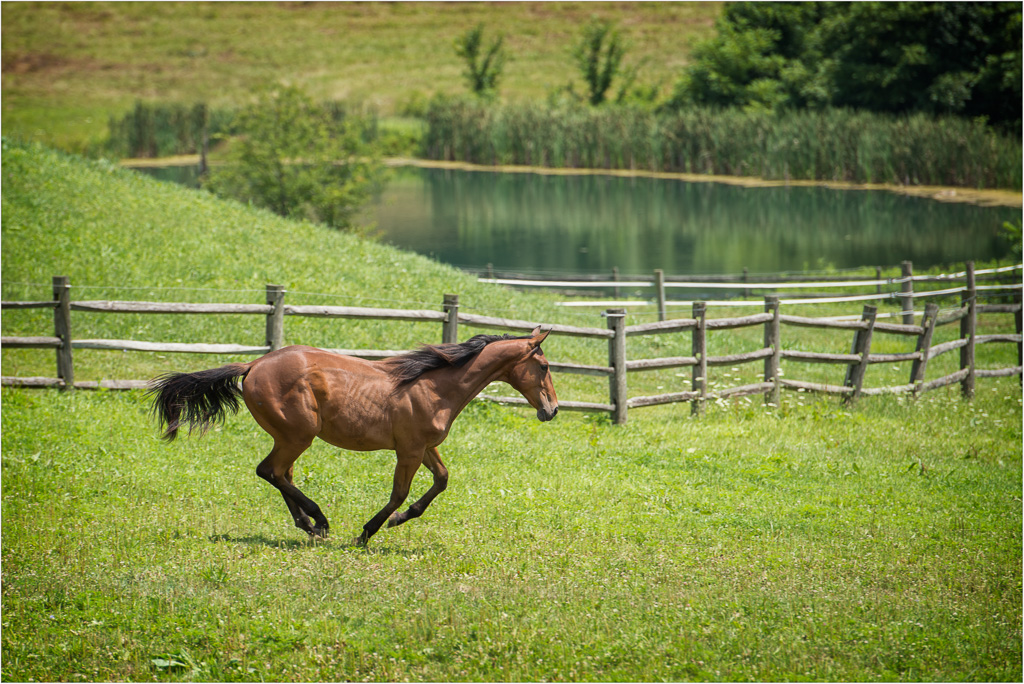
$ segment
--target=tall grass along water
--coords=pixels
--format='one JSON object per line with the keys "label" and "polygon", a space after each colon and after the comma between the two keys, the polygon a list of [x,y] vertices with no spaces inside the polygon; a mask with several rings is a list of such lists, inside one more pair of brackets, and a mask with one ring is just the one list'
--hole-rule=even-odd
{"label": "tall grass along water", "polygon": [[427,129],[421,151],[427,158],[489,164],[537,165],[555,167],[608,168],[750,176],[769,178],[1015,189],[1021,188],[1022,151],[1019,137],[1000,135],[980,122],[951,117],[937,118],[924,115],[889,116],[844,110],[776,114],[736,109],[691,108],[668,114],[633,106],[610,106],[598,108],[562,107],[525,103],[494,105],[462,99],[436,99],[426,113]]}

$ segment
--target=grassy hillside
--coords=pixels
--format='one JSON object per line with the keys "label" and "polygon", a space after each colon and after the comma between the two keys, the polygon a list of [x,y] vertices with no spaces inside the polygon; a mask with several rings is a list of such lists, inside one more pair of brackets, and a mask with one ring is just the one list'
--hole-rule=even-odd
{"label": "grassy hillside", "polygon": [[3,134],[40,140],[71,150],[103,138],[109,116],[124,114],[137,99],[234,105],[246,102],[255,86],[280,80],[300,84],[316,97],[349,99],[377,105],[384,114],[394,113],[396,106],[424,99],[437,92],[464,92],[462,65],[453,48],[454,38],[481,21],[490,35],[503,31],[512,58],[499,90],[508,99],[543,98],[549,90],[579,79],[568,52],[582,24],[594,15],[618,20],[631,43],[626,62],[642,64],[640,82],[671,87],[695,40],[710,35],[719,3],[584,3],[580,2],[478,3],[27,3],[3,3]]}
{"label": "grassy hillside", "polygon": [[[3,299],[50,299],[52,275],[69,275],[75,300],[92,299],[264,303],[266,283],[285,285],[288,303],[440,309],[445,292],[459,294],[461,311],[535,321],[605,328],[600,311],[559,308],[560,295],[515,293],[483,284],[453,268],[380,243],[306,223],[288,221],[264,211],[217,199],[210,194],[156,181],[103,162],[91,162],[34,145],[7,143],[3,152]],[[172,316],[73,314],[73,337],[178,342],[263,344],[265,323],[262,316]],[[335,348],[405,349],[441,340],[439,323],[344,321],[287,317],[284,342]],[[76,380],[147,378],[164,369],[208,367],[232,358],[81,350],[75,353]],[[848,353],[850,342],[847,332],[786,329],[784,343],[788,348]],[[598,365],[608,362],[605,342],[560,336],[548,351],[558,360]],[[53,375],[53,353],[45,350],[3,350],[6,375]],[[689,382],[688,368],[630,375],[631,396],[685,389]],[[630,337],[630,359],[690,354],[688,336]],[[5,335],[42,335],[52,330],[52,315],[44,310],[5,311],[3,329]],[[561,375],[558,383],[563,400],[605,401],[608,383],[597,376]],[[761,348],[761,329],[713,333],[709,354],[729,354]],[[787,378],[842,384],[843,367],[794,363]],[[906,383],[907,365],[876,364],[869,373],[869,387]],[[1012,344],[979,346],[979,368],[1013,366]],[[711,381],[737,385],[759,380],[760,364],[715,370]],[[812,316],[860,314],[856,304],[787,308],[787,313]],[[913,352],[913,339],[888,336],[876,340],[876,352]],[[1013,332],[1011,316],[982,318],[980,333]],[[956,354],[946,354],[929,365],[929,379],[956,370]],[[629,323],[651,321],[652,311],[630,311]],[[937,332],[936,344],[959,335],[954,325]],[[881,303],[881,312],[896,311],[898,301]],[[710,311],[712,318],[736,315],[735,310]],[[463,328],[461,340],[482,330]]]}
{"label": "grassy hillside", "polygon": [[[554,299],[522,296],[478,284],[475,278],[446,265],[366,239],[311,224],[288,221],[270,213],[218,199],[208,193],[156,181],[103,162],[90,162],[33,145],[5,147],[3,158],[3,295],[5,299],[49,298],[51,276],[69,275],[76,299],[116,299],[263,303],[266,283],[282,284],[288,289],[287,302],[439,309],[445,293],[459,293],[464,310],[534,320]],[[172,317],[123,315],[75,316],[75,336],[172,341],[262,343],[265,322],[261,316]],[[440,325],[288,319],[285,342],[331,347],[407,349],[420,343],[440,341]],[[149,373],[165,359],[143,354],[129,361],[116,354],[81,352],[82,373],[111,377]],[[6,334],[25,334],[49,327],[50,312],[19,311],[3,316]],[[35,351],[7,352],[4,361],[23,375],[49,367],[49,354]],[[221,359],[178,357],[173,363],[209,365]]]}
{"label": "grassy hillside", "polygon": [[[974,403],[959,401],[955,386],[916,401],[876,396],[847,411],[835,400],[788,394],[779,411],[765,411],[758,398],[718,403],[699,421],[685,404],[634,411],[623,428],[596,416],[564,412],[552,423],[538,424],[527,411],[472,403],[441,448],[452,474],[450,486],[423,518],[380,533],[364,551],[344,544],[385,501],[394,461],[390,453],[350,454],[316,443],[296,465],[295,483],[322,506],[338,538],[310,545],[292,525],[278,494],[253,474],[270,441],[244,412],[201,439],[162,444],[142,393],[2,390],[3,660],[5,680],[297,681],[788,680],[872,681],[1021,680],[1021,397],[1016,378],[980,380]],[[520,318],[602,324],[597,314],[570,314],[553,306],[555,296],[510,294],[414,254],[239,205],[32,145],[5,144],[3,155],[3,299],[48,299],[52,274],[71,276],[74,298],[260,302],[265,282],[285,284],[292,302],[439,308],[443,292],[458,292],[466,309]],[[75,312],[74,336],[205,342],[262,340],[262,317],[97,315]],[[404,348],[440,337],[438,325],[288,319],[286,340],[327,346]],[[229,358],[80,351],[74,356],[80,378],[148,377],[163,369],[209,367]],[[552,359],[603,364],[604,344],[557,336],[544,346]],[[4,350],[4,375],[52,375],[52,351]],[[53,322],[48,314],[5,311],[3,334],[46,334]],[[602,400],[605,380],[558,375],[559,398]],[[755,348],[762,331],[716,333],[711,354]],[[679,337],[630,339],[630,355],[681,354]],[[688,384],[688,374],[631,374],[631,393]],[[794,338],[798,349],[849,351],[849,334]],[[714,376],[732,385],[755,377],[758,363]],[[884,365],[868,373],[881,385],[906,374]],[[1006,347],[979,365],[1009,365],[1013,346]],[[797,364],[787,364],[786,377],[808,377]],[[420,494],[430,478],[420,472],[412,486]],[[850,312],[825,306],[814,314]]]}

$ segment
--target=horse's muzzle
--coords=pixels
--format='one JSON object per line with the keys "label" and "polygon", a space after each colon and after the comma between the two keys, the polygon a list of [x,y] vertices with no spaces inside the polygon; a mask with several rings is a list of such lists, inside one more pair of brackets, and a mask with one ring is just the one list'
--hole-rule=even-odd
{"label": "horse's muzzle", "polygon": [[542,408],[537,410],[537,417],[539,421],[546,422],[552,420],[556,416],[558,412],[558,408],[559,407],[555,406],[550,409],[546,409]]}

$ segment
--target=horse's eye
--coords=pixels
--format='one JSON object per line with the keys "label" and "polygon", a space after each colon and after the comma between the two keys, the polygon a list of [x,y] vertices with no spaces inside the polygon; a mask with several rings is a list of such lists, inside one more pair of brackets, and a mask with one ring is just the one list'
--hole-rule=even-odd
{"label": "horse's eye", "polygon": [[547,373],[549,369],[549,365],[546,363],[542,363],[540,367],[542,372],[543,373]]}

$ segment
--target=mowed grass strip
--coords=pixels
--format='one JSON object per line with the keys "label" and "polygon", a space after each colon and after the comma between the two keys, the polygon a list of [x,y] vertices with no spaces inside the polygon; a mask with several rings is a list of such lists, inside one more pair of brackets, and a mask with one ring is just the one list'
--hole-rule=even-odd
{"label": "mowed grass strip", "polygon": [[[394,458],[389,453],[347,454],[318,443],[297,463],[296,482],[323,507],[338,538],[311,544],[293,527],[279,495],[254,474],[271,441],[243,414],[203,438],[161,443],[142,394],[3,390],[3,650],[5,678],[12,680],[405,680],[438,681],[646,680],[1016,681],[1021,677],[1021,441],[1019,393],[984,390],[972,404],[942,392],[910,404],[883,397],[849,412],[827,399],[775,414],[734,405],[692,420],[687,406],[652,409],[622,428],[575,413],[541,425],[525,411],[473,403],[442,447],[452,482],[424,517],[376,536],[366,551],[343,544],[385,502]],[[429,486],[429,476],[418,474],[414,494]]]}

